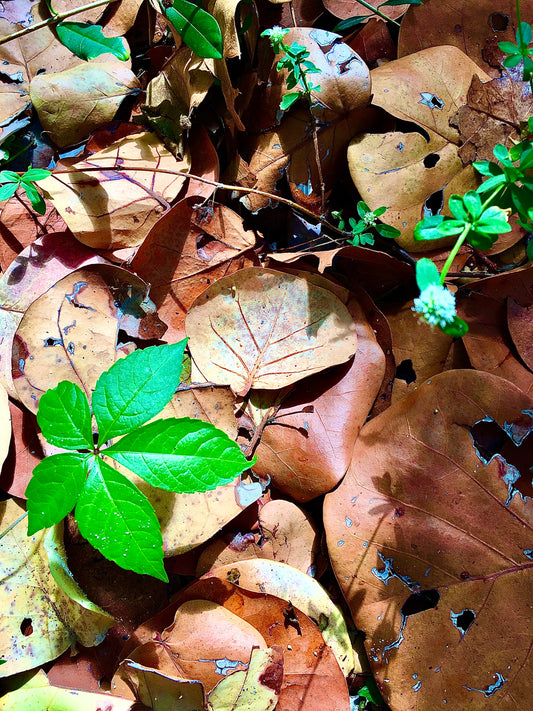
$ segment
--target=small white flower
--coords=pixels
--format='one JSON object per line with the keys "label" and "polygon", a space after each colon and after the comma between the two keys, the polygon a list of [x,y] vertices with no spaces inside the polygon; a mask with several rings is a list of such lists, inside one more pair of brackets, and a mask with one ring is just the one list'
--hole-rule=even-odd
{"label": "small white flower", "polygon": [[431,284],[422,291],[419,298],[414,300],[414,306],[411,310],[421,313],[424,319],[431,325],[435,325],[444,328],[447,324],[452,323],[456,315],[455,304],[455,296],[444,287],[436,284]]}

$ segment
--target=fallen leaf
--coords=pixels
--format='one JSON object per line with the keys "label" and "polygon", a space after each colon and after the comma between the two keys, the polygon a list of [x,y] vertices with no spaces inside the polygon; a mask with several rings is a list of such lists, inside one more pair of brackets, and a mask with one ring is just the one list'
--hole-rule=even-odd
{"label": "fallen leaf", "polygon": [[521,358],[528,368],[533,372],[533,303],[526,307],[519,304],[512,298],[507,298],[507,322],[510,334]]}
{"label": "fallen leaf", "polygon": [[[325,8],[335,16],[342,19],[372,15],[372,11],[358,3],[353,4],[352,0],[323,0]],[[383,8],[381,11],[392,19],[397,19],[405,13],[409,6],[408,3],[404,5],[397,5]],[[379,7],[382,3],[378,1],[369,0],[368,4],[375,8]]]}
{"label": "fallen leaf", "polygon": [[[352,463],[343,483],[325,499],[324,519],[332,565],[357,627],[365,633],[370,665],[386,701],[394,711],[440,707],[445,699],[450,708],[489,709],[512,709],[527,690],[531,676],[531,617],[529,613],[531,578],[531,486],[527,469],[532,428],[533,401],[512,384],[496,376],[469,370],[454,370],[437,375],[364,426],[355,445]],[[514,615],[505,614],[510,605]]]}
{"label": "fallen leaf", "polygon": [[[58,656],[76,641],[86,646],[92,646],[99,643],[113,624],[113,618],[88,600],[74,581],[66,565],[61,525],[40,532],[27,538],[25,521],[15,525],[0,541],[0,610],[0,638],[6,663],[0,666],[0,677],[10,676],[21,671],[32,669]],[[25,512],[11,500],[0,504],[0,517],[2,532]],[[46,636],[40,633],[43,629],[47,630]]]}
{"label": "fallen leaf", "polygon": [[7,693],[0,701],[0,711],[17,711],[22,708],[28,711],[103,711],[132,711],[133,707],[130,699],[116,697],[110,700],[109,694],[81,691],[52,686],[44,686],[40,688],[21,689]]}
{"label": "fallen leaf", "polygon": [[497,375],[510,381],[527,393],[533,393],[533,373],[524,363],[510,333],[510,321],[515,334],[517,330],[512,317],[508,317],[507,301],[511,299],[528,308],[533,302],[533,269],[529,265],[526,269],[498,275],[481,280],[468,286],[468,292],[460,289],[457,294],[457,313],[469,324],[469,330],[462,339],[472,366],[476,369]]}
{"label": "fallen leaf", "polygon": [[[500,77],[500,63],[503,56],[497,45],[501,41],[516,41],[515,0],[500,0],[496,7],[491,0],[479,0],[474,4],[466,0],[454,0],[453,4],[449,3],[442,3],[437,0],[426,0],[422,5],[412,6],[402,20],[398,40],[398,58],[427,48],[445,45],[455,46],[463,52],[485,72],[492,77]],[[533,11],[531,0],[521,0],[522,15],[530,17]]]}
{"label": "fallen leaf", "polygon": [[333,489],[343,477],[349,464],[354,442],[373,404],[383,379],[385,362],[384,354],[360,306],[353,297],[346,305],[354,321],[357,337],[357,350],[353,360],[296,385],[278,410],[267,416],[267,426],[263,429],[257,450],[258,461],[253,470],[260,476],[271,476],[274,485],[298,501],[307,501]]}
{"label": "fallen leaf", "polygon": [[79,64],[62,72],[51,74],[40,74],[32,79],[30,86],[30,96],[43,127],[54,143],[61,148],[81,141],[97,128],[112,120],[120,105],[127,96],[140,91],[140,84],[135,74],[120,61],[110,62],[99,62]]}
{"label": "fallen leaf", "polygon": [[[399,119],[417,124],[421,129],[409,133],[399,131],[382,134],[364,134],[354,137],[348,149],[348,162],[351,176],[358,191],[373,211],[382,206],[387,207],[386,222],[402,231],[397,241],[400,246],[414,252],[427,250],[427,242],[414,242],[413,231],[416,223],[427,214],[447,214],[447,198],[454,193],[460,194],[477,187],[479,180],[471,166],[464,167],[458,155],[459,133],[449,125],[449,120],[466,101],[467,92],[474,74],[480,75],[481,79],[488,80],[488,76],[457,48],[444,46],[426,49],[372,70],[373,103]],[[450,243],[450,238],[444,238],[430,244],[434,248]]]}
{"label": "fallen leaf", "polygon": [[[120,329],[132,336],[151,339],[161,337],[165,329],[147,295],[148,287],[138,277],[118,267],[98,264],[74,270],[32,303],[26,311],[15,334],[12,357],[14,385],[19,399],[32,412],[36,412],[41,394],[64,379],[78,384],[90,396],[100,374],[111,366],[121,354],[117,343]],[[131,350],[132,343],[125,350]]]}
{"label": "fallen leaf", "polygon": [[154,711],[167,711],[171,709],[175,711],[195,711],[205,708],[205,695],[202,683],[165,674],[126,658],[119,666],[113,678],[113,693],[121,695],[138,701]]}
{"label": "fallen leaf", "polygon": [[251,387],[277,389],[346,360],[355,352],[357,345],[355,326],[347,309],[333,294],[302,279],[268,269],[248,268],[219,280],[210,286],[196,299],[186,318],[186,328],[192,357],[204,376],[211,381],[230,385],[237,394],[245,395]]}
{"label": "fallen leaf", "polygon": [[255,236],[253,232],[244,229],[242,218],[229,208],[215,203],[208,206],[202,205],[203,200],[193,196],[181,201],[173,207],[154,225],[132,262],[131,268],[151,285],[150,295],[157,307],[160,318],[170,327],[166,337],[177,341],[184,336],[186,314],[196,298],[214,281],[249,264],[253,254],[250,250],[255,246]]}
{"label": "fallen leaf", "polygon": [[332,602],[325,590],[314,578],[282,562],[257,559],[240,561],[215,568],[208,572],[203,579],[208,580],[214,577],[228,581],[232,575],[238,586],[252,592],[260,592],[275,596],[289,602],[308,616],[318,626],[325,641],[333,651],[345,676],[362,671],[355,657],[342,613]]}
{"label": "fallen leaf", "polygon": [[[178,173],[189,168],[188,160],[177,161],[171,153],[165,149],[155,135],[145,132],[118,141],[64,172],[56,173],[38,184],[48,192],[56,208],[79,241],[94,248],[106,249],[139,245],[168,206],[168,202],[176,197],[185,179]],[[84,173],[85,168],[100,169]]]}

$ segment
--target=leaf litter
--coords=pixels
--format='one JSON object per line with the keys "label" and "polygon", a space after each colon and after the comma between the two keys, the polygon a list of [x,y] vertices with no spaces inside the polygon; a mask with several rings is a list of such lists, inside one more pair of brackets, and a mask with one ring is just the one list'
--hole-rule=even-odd
{"label": "leaf litter", "polygon": [[[20,166],[52,169],[52,176],[38,183],[46,202],[46,214],[37,217],[23,194],[0,203],[0,412],[1,564],[0,670],[3,711],[34,704],[36,709],[165,708],[179,700],[179,709],[213,711],[424,710],[440,708],[516,710],[531,698],[531,433],[533,428],[532,283],[522,226],[484,255],[466,246],[453,262],[458,313],[469,322],[470,331],[455,341],[420,324],[413,313],[414,267],[420,249],[441,268],[449,253],[449,240],[428,246],[413,240],[413,225],[426,214],[441,214],[448,195],[477,187],[472,161],[491,159],[494,143],[518,141],[531,112],[531,93],[516,71],[502,74],[500,41],[515,41],[514,2],[401,5],[380,8],[401,24],[396,48],[385,23],[374,17],[338,34],[321,16],[324,9],[340,20],[371,14],[357,4],[336,0],[284,3],[205,3],[221,27],[223,58],[201,59],[174,34],[175,47],[158,43],[167,31],[160,6],[151,5],[153,24],[142,21],[139,1],[120,0],[105,12],[97,7],[73,19],[100,23],[107,38],[127,33],[134,61],[122,62],[108,54],[85,63],[64,47],[48,27],[2,45],[0,159],[9,159],[17,129],[26,142]],[[33,467],[59,448],[44,441],[35,418],[40,395],[63,379],[76,383],[90,395],[100,374],[124,355],[154,344],[175,343],[187,335],[191,370],[157,418],[188,417],[213,423],[258,460],[251,473],[207,492],[174,494],[130,475],[152,504],[159,522],[170,585],[120,569],[91,547],[70,515],[62,526],[28,537],[20,517]],[[320,172],[307,108],[302,100],[283,113],[278,104],[287,88],[269,46],[260,39],[258,29],[274,25],[291,28],[289,37],[309,49],[322,90],[312,92]],[[355,216],[357,200],[389,209],[382,218],[402,231],[397,243],[378,241],[374,249],[347,245],[338,233],[311,219],[320,212],[321,179],[328,209]],[[42,9],[19,1],[0,10],[1,37],[42,18]],[[381,705],[364,702],[372,677],[383,697]],[[315,243],[289,213],[302,208]],[[522,0],[522,19],[532,20],[533,3]],[[72,10],[71,0],[53,4],[56,11]]]}

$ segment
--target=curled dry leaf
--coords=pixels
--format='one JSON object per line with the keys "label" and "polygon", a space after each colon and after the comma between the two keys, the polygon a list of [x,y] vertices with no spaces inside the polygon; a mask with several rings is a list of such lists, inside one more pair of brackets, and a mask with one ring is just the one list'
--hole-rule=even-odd
{"label": "curled dry leaf", "polygon": [[360,672],[361,668],[352,648],[345,621],[340,610],[331,600],[322,586],[310,576],[282,562],[258,559],[240,561],[215,568],[203,577],[208,580],[213,577],[223,580],[234,580],[239,587],[254,592],[261,592],[278,597],[293,605],[303,612],[317,624],[325,641],[333,651],[345,676],[349,676],[352,672]]}
{"label": "curled dry leaf", "polygon": [[[440,0],[425,0],[423,5],[412,6],[403,18],[398,39],[398,56],[402,57],[427,48],[443,45],[452,45],[461,50],[486,73],[493,77],[500,77],[500,65],[503,55],[497,46],[500,41],[515,42],[516,22],[516,13],[515,0],[500,0],[496,6],[492,0],[478,0],[475,4],[465,0],[454,0],[454,4],[438,2]],[[533,14],[533,5],[530,0],[521,0],[521,16],[530,18]]]}
{"label": "curled dry leaf", "polygon": [[391,711],[418,711],[441,708],[445,700],[449,708],[477,711],[516,709],[516,699],[528,697],[532,671],[531,648],[533,629],[530,611],[532,575],[531,529],[533,518],[530,477],[533,400],[506,380],[482,372],[456,369],[436,376],[364,426],[356,443],[350,469],[338,489],[325,498],[324,519],[332,565],[357,626],[364,632],[371,667]]}
{"label": "curled dry leaf", "polygon": [[[100,642],[114,622],[113,618],[88,600],[74,581],[68,570],[62,542],[62,526],[40,531],[32,537],[26,536],[26,522],[19,522],[0,541],[0,643],[6,663],[0,666],[0,677],[10,676],[24,670],[32,669],[60,655],[72,644],[79,642],[85,646],[93,646]],[[0,502],[0,530],[4,531],[25,512],[12,500]],[[43,629],[47,630],[46,636],[39,633]]]}
{"label": "curled dry leaf", "polygon": [[372,329],[355,298],[350,298],[346,304],[355,324],[357,336],[357,349],[353,360],[296,386],[283,403],[274,413],[268,414],[257,450],[258,461],[254,468],[255,472],[263,476],[270,475],[275,486],[299,501],[307,501],[333,489],[343,477],[349,464],[354,443],[359,431],[371,409],[382,382],[385,366],[385,357]]}
{"label": "curled dry leaf", "polygon": [[[386,222],[402,231],[397,243],[412,251],[427,251],[427,243],[414,241],[413,231],[416,224],[425,214],[449,214],[444,207],[452,193],[462,193],[477,187],[479,181],[470,165],[465,168],[458,154],[459,133],[448,124],[450,119],[466,101],[466,96],[474,74],[478,74],[483,80],[489,80],[488,76],[457,48],[444,46],[424,50],[372,70],[373,103],[399,119],[419,124],[420,130],[408,133],[399,131],[382,134],[363,134],[353,139],[348,149],[348,162],[351,176],[360,194],[373,211],[383,205],[387,207]],[[432,248],[449,243],[450,237],[430,244]]]}
{"label": "curled dry leaf", "polygon": [[331,366],[345,361],[355,352],[357,345],[356,329],[348,310],[336,296],[304,279],[268,269],[248,268],[218,280],[201,294],[190,309],[186,319],[186,330],[190,340],[189,345],[193,359],[204,376],[213,382],[230,385],[237,394],[244,395],[252,388],[278,389]]}
{"label": "curled dry leaf", "polygon": [[[94,248],[107,249],[139,245],[168,206],[168,202],[176,197],[185,179],[178,173],[188,169],[190,163],[185,159],[178,160],[165,149],[154,134],[146,132],[124,138],[74,166],[68,172],[55,174],[38,183],[52,198],[57,209],[78,240]],[[84,168],[99,169],[95,171],[84,172]]]}
{"label": "curled dry leaf", "polygon": [[88,137],[91,132],[112,120],[124,98],[129,95],[140,91],[140,83],[134,74],[122,61],[84,63],[55,74],[40,74],[31,81],[30,88],[31,100],[37,112],[43,128],[55,144],[62,147],[77,143]]}
{"label": "curled dry leaf", "polygon": [[75,269],[90,264],[107,263],[106,260],[77,242],[68,233],[54,233],[35,240],[14,259],[0,278],[0,326],[2,337],[0,341],[0,379],[10,396],[18,398],[11,375],[12,346],[13,338],[22,318],[30,304],[66,275],[70,274]]}
{"label": "curled dry leaf", "polygon": [[531,332],[528,319],[518,321],[510,302],[515,301],[524,309],[528,309],[533,303],[533,268],[530,264],[526,269],[487,278],[468,286],[468,291],[459,290],[457,294],[457,310],[459,315],[468,322],[469,330],[462,339],[471,363],[474,368],[506,378],[527,393],[533,393],[533,374],[526,357],[528,336]]}
{"label": "curled dry leaf", "polygon": [[31,304],[24,314],[13,341],[12,368],[13,379],[18,398],[30,411],[36,413],[41,394],[62,380],[68,380],[79,385],[89,397],[100,374],[111,366],[121,354],[118,345],[119,329],[134,337],[152,339],[161,337],[165,329],[147,295],[148,287],[141,279],[123,269],[109,265],[92,265],[71,272]]}
{"label": "curled dry leaf", "polygon": [[255,244],[255,234],[243,228],[243,219],[229,208],[218,204],[202,205],[203,200],[195,196],[181,201],[167,212],[152,228],[130,265],[136,273],[151,284],[150,296],[158,308],[159,317],[169,325],[167,338],[178,341],[184,334],[186,313],[196,299],[210,283],[249,264],[251,259],[256,260],[251,250]]}

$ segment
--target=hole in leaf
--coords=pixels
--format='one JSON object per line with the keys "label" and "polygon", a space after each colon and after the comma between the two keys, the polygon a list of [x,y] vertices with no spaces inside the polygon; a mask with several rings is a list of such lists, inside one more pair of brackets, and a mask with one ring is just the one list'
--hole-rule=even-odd
{"label": "hole in leaf", "polygon": [[404,380],[408,385],[416,380],[416,374],[413,368],[412,361],[411,359],[406,359],[399,364],[396,369],[396,378]]}
{"label": "hole in leaf", "polygon": [[401,612],[403,616],[407,617],[436,607],[440,599],[440,593],[435,589],[428,590],[412,593],[404,603],[401,609]]}
{"label": "hole in leaf", "polygon": [[21,633],[25,636],[29,636],[33,633],[33,629],[32,622],[31,618],[24,618],[22,622],[21,621],[20,629]]}
{"label": "hole in leaf", "polygon": [[470,609],[464,609],[459,613],[455,613],[451,611],[450,615],[453,625],[459,630],[461,634],[461,639],[465,635],[468,630],[473,623],[476,617],[476,615],[474,611]]}
{"label": "hole in leaf", "polygon": [[528,497],[533,498],[533,490],[531,460],[531,452],[533,448],[533,430],[530,425],[526,428],[520,423],[506,424],[504,429],[490,417],[477,422],[469,428],[475,450],[482,463],[488,465],[495,457],[498,462],[498,475],[508,485],[509,495],[507,505],[516,493],[520,493],[521,497]]}
{"label": "hole in leaf", "polygon": [[444,204],[443,189],[437,191],[431,195],[427,198],[424,204],[424,216],[436,215],[440,214]]}
{"label": "hole in leaf", "polygon": [[50,337],[46,339],[44,339],[44,347],[52,347],[58,345],[62,345],[62,339],[60,338],[56,338]]}
{"label": "hole in leaf", "polygon": [[439,162],[440,158],[440,156],[436,153],[431,153],[426,156],[423,161],[425,167],[428,168],[433,168]]}
{"label": "hole in leaf", "polygon": [[508,15],[506,15],[500,12],[493,12],[489,17],[489,21],[492,31],[497,32],[503,32],[508,29],[510,19]]}

